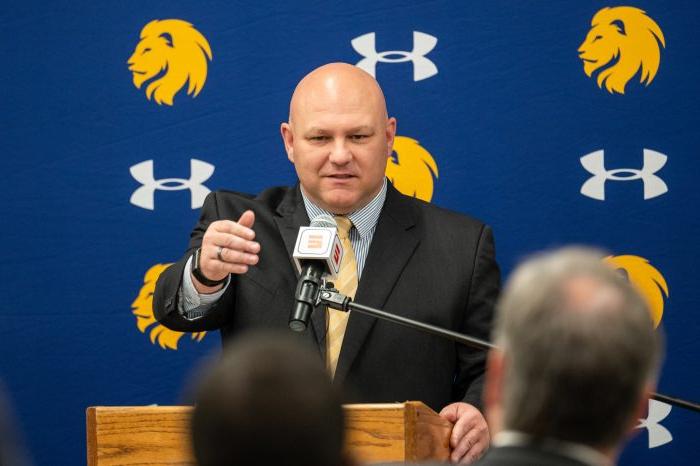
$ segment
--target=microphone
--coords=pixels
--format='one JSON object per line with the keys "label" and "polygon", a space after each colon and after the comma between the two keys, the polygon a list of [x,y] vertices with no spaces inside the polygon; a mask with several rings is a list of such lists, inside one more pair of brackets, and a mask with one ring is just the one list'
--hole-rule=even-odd
{"label": "microphone", "polygon": [[343,248],[337,234],[337,224],[334,218],[329,215],[323,214],[313,218],[309,227],[300,227],[293,253],[293,258],[300,276],[295,293],[295,299],[289,320],[289,328],[294,331],[299,332],[306,330],[311,313],[315,307],[321,280],[326,275],[336,278],[339,271],[343,255]]}

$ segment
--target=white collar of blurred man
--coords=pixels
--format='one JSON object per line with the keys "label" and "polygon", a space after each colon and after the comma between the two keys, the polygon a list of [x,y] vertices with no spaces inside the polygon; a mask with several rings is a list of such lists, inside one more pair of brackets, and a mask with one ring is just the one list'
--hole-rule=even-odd
{"label": "white collar of blurred man", "polygon": [[529,447],[535,445],[540,449],[546,451],[562,456],[573,459],[588,466],[612,466],[613,464],[608,456],[595,449],[585,445],[577,443],[559,441],[555,439],[547,439],[543,441],[536,441],[530,436],[521,432],[509,431],[501,431],[495,435],[492,441],[492,447]]}
{"label": "white collar of blurred man", "polygon": [[535,256],[518,267],[507,282],[497,306],[493,338],[498,348],[489,353],[484,398],[490,428],[502,445],[515,443],[539,449],[546,444],[575,456],[582,451],[587,459],[586,464],[605,465],[614,464],[625,440],[632,432],[647,408],[649,395],[654,389],[660,363],[661,338],[654,330],[648,307],[642,298],[618,272],[602,262],[603,255],[597,251],[583,248],[566,248]]}

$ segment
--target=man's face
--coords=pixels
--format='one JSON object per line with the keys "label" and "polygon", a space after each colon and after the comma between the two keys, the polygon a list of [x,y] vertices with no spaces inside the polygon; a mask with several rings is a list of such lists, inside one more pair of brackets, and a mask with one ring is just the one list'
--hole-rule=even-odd
{"label": "man's face", "polygon": [[382,101],[362,90],[346,89],[336,92],[322,89],[318,92],[307,91],[293,103],[291,124],[284,123],[281,129],[289,159],[294,165],[305,194],[320,207],[337,214],[346,214],[362,208],[377,194],[382,185],[388,158],[392,149],[396,125],[395,118],[387,119]]}

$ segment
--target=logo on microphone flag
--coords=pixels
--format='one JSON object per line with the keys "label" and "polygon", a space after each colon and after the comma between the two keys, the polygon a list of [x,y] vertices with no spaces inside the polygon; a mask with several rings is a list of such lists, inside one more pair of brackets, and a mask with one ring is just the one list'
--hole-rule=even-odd
{"label": "logo on microphone flag", "polygon": [[308,228],[301,232],[298,246],[298,250],[300,254],[322,255],[330,251],[330,247],[332,243],[331,236],[331,232],[321,228]]}
{"label": "logo on microphone flag", "polygon": [[311,260],[316,261],[324,261],[326,265],[326,271],[330,276],[334,277],[338,274],[343,255],[343,249],[337,234],[335,227],[301,227],[296,242],[293,253],[293,258],[299,272],[301,271],[303,261]]}
{"label": "logo on microphone flag", "polygon": [[334,262],[338,264],[339,266],[340,262],[341,254],[341,250],[338,244],[336,244],[334,248],[333,257]]}
{"label": "logo on microphone flag", "polygon": [[323,242],[324,238],[323,235],[316,233],[312,233],[307,236],[307,243],[306,247],[309,249],[321,249],[323,246]]}

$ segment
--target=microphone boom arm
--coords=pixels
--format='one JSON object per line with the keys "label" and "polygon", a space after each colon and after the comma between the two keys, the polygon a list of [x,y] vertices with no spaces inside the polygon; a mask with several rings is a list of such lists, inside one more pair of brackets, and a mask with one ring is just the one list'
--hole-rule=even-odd
{"label": "microphone boom arm", "polygon": [[[483,350],[497,349],[496,345],[480,339],[397,315],[381,310],[353,302],[351,298],[340,293],[334,288],[332,283],[323,280],[316,300],[316,306],[322,304],[334,309],[346,312],[353,311],[422,331],[471,347]],[[654,392],[649,396],[653,399],[696,412],[700,412],[700,404]]]}
{"label": "microphone boom arm", "polygon": [[337,290],[321,287],[319,294],[319,304],[323,304],[334,309],[346,312],[352,310],[367,315],[396,323],[407,327],[416,329],[445,338],[452,340],[461,344],[479,349],[486,350],[496,348],[496,346],[486,341],[442,328],[397,315],[391,313],[353,302],[351,298],[341,294]]}

